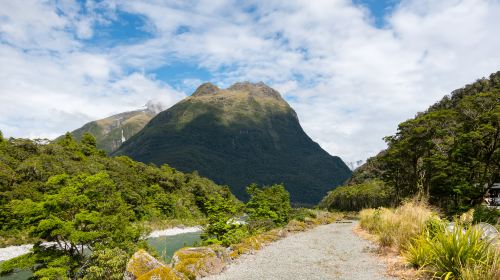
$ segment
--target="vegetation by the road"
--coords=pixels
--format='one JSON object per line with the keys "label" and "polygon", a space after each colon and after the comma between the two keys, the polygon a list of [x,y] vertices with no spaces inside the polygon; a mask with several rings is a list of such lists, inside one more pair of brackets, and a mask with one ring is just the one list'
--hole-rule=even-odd
{"label": "vegetation by the road", "polygon": [[184,174],[166,165],[159,168],[134,161],[126,157],[109,158],[103,151],[97,149],[95,138],[88,134],[78,143],[68,134],[64,138],[49,144],[23,139],[0,139],[0,240],[18,241],[18,236],[28,236],[33,241],[43,241],[54,242],[55,246],[48,247],[36,242],[33,252],[4,263],[0,266],[0,274],[7,273],[16,267],[33,270],[36,278],[49,279],[83,278],[88,279],[100,269],[107,271],[118,269],[124,270],[124,263],[137,248],[145,246],[141,240],[148,229],[142,225],[168,219],[182,219],[186,220],[205,218],[209,212],[204,202],[213,200],[224,201],[227,205],[238,208],[241,204],[231,193],[227,187],[222,187],[196,174]]}
{"label": "vegetation by the road", "polygon": [[[246,252],[248,245],[251,250],[256,246],[252,240],[261,240],[257,236],[270,241],[268,231],[286,225],[291,219],[297,222],[291,227],[306,228],[304,221],[316,216],[312,211],[304,209],[291,209],[290,196],[282,184],[262,187],[253,184],[247,188],[250,199],[246,205],[238,201],[229,190],[195,174],[184,174],[166,165],[159,168],[134,161],[126,157],[110,158],[96,148],[95,138],[87,134],[79,143],[68,134],[62,139],[48,144],[22,139],[0,139],[0,180],[1,184],[0,203],[1,236],[7,241],[18,235],[27,235],[36,243],[31,253],[12,259],[0,265],[0,274],[6,274],[16,268],[32,270],[36,279],[120,279],[128,259],[139,247],[148,249],[143,239],[148,228],[176,221],[207,221],[202,243],[229,246],[238,244],[237,254]],[[246,212],[248,219],[246,225],[235,221]],[[37,241],[52,242],[55,246],[46,246]]]}
{"label": "vegetation by the road", "polygon": [[339,187],[328,193],[319,204],[319,207],[330,210],[353,211],[359,211],[366,208],[374,208],[384,206],[394,205],[397,203],[394,196],[394,188],[379,179],[374,179],[356,184]]}
{"label": "vegetation by the road", "polygon": [[[348,187],[332,192],[323,201],[323,208],[359,209],[362,202],[368,204],[360,207],[396,204],[407,198],[417,195],[427,197],[431,204],[438,207],[449,216],[462,213],[482,202],[486,187],[500,181],[500,72],[492,74],[488,79],[483,79],[457,90],[414,118],[399,124],[396,134],[385,138],[389,147],[355,171],[348,184],[352,189]],[[386,199],[386,192],[391,190],[390,199]],[[349,202],[345,203],[339,200],[349,197]],[[376,184],[370,181],[375,179],[382,180],[383,184],[378,180]],[[377,192],[377,187],[381,192]]]}
{"label": "vegetation by the road", "polygon": [[418,202],[408,202],[395,209],[382,208],[376,209],[365,209],[360,212],[360,226],[364,229],[377,236],[379,245],[386,247],[394,247],[403,255],[408,262],[420,270],[427,277],[442,279],[487,280],[500,279],[500,245],[498,240],[493,240],[482,236],[482,230],[474,225],[484,217],[472,214],[473,210],[454,220],[454,228],[449,227],[449,221],[441,218],[424,203]]}
{"label": "vegetation by the road", "polygon": [[[274,185],[261,188],[254,184],[246,188],[251,200],[246,204],[245,211],[248,215],[248,222],[243,223],[239,223],[234,219],[238,210],[235,205],[224,201],[209,200],[205,203],[208,214],[208,224],[203,235],[204,244],[220,244],[226,246],[237,243],[247,237],[287,224],[290,219],[290,214],[291,210],[289,194],[285,189],[283,185]],[[304,209],[305,215],[311,215],[309,211]]]}

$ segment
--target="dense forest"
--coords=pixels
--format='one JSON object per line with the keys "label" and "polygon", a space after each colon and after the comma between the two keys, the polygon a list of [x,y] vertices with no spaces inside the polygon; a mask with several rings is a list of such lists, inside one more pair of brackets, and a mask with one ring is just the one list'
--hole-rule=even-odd
{"label": "dense forest", "polygon": [[53,242],[58,246],[49,247],[36,243],[33,253],[8,262],[0,270],[0,274],[10,271],[14,267],[36,270],[36,278],[57,279],[66,277],[92,279],[92,272],[114,264],[123,272],[123,266],[130,255],[140,246],[146,246],[140,242],[147,230],[141,222],[168,219],[190,219],[205,218],[216,203],[223,203],[237,210],[242,205],[229,190],[195,174],[184,174],[166,165],[159,167],[136,162],[124,156],[112,158],[106,156],[104,152],[96,148],[95,138],[89,134],[85,135],[80,142],[76,142],[69,133],[63,138],[52,143],[41,140],[5,139],[0,134],[0,242],[4,245],[26,242],[46,241]]}
{"label": "dense forest", "polygon": [[[428,198],[430,203],[439,207],[449,214],[460,213],[480,203],[487,188],[500,181],[500,72],[492,74],[488,79],[482,79],[455,91],[430,107],[427,111],[417,114],[414,118],[399,124],[396,134],[385,138],[388,148],[369,160],[354,172],[353,176],[345,187],[332,191],[321,203],[322,207],[350,210],[359,210],[360,205],[367,207],[387,206],[416,195]],[[348,197],[353,200],[348,205],[341,199]],[[387,200],[388,190],[391,198]]]}

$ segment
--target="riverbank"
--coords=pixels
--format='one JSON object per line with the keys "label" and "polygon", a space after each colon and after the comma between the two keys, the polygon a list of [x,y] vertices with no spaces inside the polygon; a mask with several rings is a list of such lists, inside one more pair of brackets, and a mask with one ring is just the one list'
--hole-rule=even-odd
{"label": "riverbank", "polygon": [[[190,227],[176,227],[159,230],[155,230],[150,233],[146,238],[156,238],[166,236],[171,236],[180,234],[189,233],[201,232],[202,228],[199,226],[194,226]],[[8,260],[30,252],[33,247],[33,244],[23,244],[25,245],[9,246],[4,248],[0,248],[0,262]],[[55,243],[46,242],[41,244],[48,246],[51,246]]]}

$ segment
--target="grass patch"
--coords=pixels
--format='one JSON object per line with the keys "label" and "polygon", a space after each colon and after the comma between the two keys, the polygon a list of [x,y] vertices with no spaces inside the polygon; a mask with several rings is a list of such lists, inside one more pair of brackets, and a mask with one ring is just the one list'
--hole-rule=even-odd
{"label": "grass patch", "polygon": [[435,216],[429,207],[424,202],[408,202],[395,209],[382,208],[376,209],[365,209],[360,212],[360,226],[371,233],[377,235],[381,246],[389,247],[393,246],[397,247],[400,251],[407,246],[409,241],[421,234],[426,226],[428,220]]}
{"label": "grass patch", "polygon": [[500,246],[492,240],[483,237],[482,230],[473,224],[473,211],[468,212],[456,219],[453,228],[448,227],[449,223],[445,220],[441,219],[424,203],[412,201],[406,203],[395,209],[380,208],[376,209],[367,209],[360,212],[360,226],[371,233],[376,235],[380,246],[396,248],[402,254],[406,261],[431,278],[442,279],[455,279],[472,280],[476,279],[489,280],[500,279]]}

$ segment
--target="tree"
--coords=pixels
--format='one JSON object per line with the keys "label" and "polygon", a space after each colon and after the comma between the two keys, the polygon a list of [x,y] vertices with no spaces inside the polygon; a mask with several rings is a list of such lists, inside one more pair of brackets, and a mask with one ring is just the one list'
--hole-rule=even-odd
{"label": "tree", "polygon": [[[73,279],[89,260],[89,257],[85,250],[92,252],[108,248],[120,248],[132,254],[141,235],[141,229],[133,225],[134,215],[121,197],[116,186],[107,173],[101,172],[94,175],[80,175],[69,178],[48,179],[51,184],[61,183],[61,187],[57,193],[44,195],[44,200],[30,205],[30,209],[38,209],[38,219],[24,222],[33,225],[31,235],[55,244],[54,246],[48,247],[36,244],[33,254],[37,265],[33,266],[35,270],[35,275],[55,279],[61,271],[65,271],[65,275]],[[12,208],[12,210],[22,212],[13,214],[19,216],[29,210],[22,207]],[[33,202],[25,201],[26,206]]]}
{"label": "tree", "polygon": [[251,221],[264,220],[269,220],[277,226],[285,225],[288,221],[288,215],[291,209],[290,200],[290,195],[282,184],[277,184],[260,188],[255,183],[247,187],[247,193],[249,194],[250,198],[246,206],[247,211]]}

